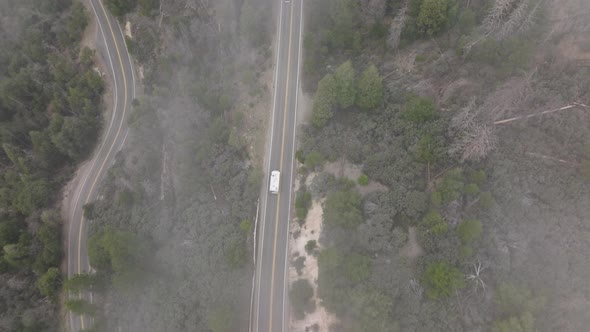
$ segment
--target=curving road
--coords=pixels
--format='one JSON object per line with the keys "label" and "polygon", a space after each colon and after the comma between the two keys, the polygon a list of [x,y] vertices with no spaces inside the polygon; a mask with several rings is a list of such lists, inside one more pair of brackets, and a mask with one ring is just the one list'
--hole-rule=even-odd
{"label": "curving road", "polygon": [[[127,118],[131,110],[131,103],[135,96],[135,80],[131,58],[126,47],[124,36],[118,22],[107,10],[101,0],[87,0],[97,22],[98,32],[97,45],[98,53],[109,67],[106,72],[113,83],[113,108],[110,120],[102,135],[102,141],[90,162],[77,175],[72,183],[77,184],[67,202],[67,224],[69,225],[67,235],[67,273],[68,277],[78,274],[87,273],[91,271],[87,254],[87,223],[83,216],[83,205],[94,200],[96,196],[97,185],[113,162],[115,155],[121,148],[127,136]],[[88,328],[92,325],[91,318],[68,313],[69,331],[73,332]],[[92,301],[92,293],[78,295],[87,300]],[[77,294],[70,294],[73,299]]]}
{"label": "curving road", "polygon": [[297,99],[299,84],[303,0],[280,0],[279,22],[275,69],[275,89],[273,99],[270,148],[267,157],[266,175],[273,170],[279,170],[281,174],[279,194],[275,195],[268,192],[268,177],[265,182],[261,219],[256,231],[258,235],[258,250],[256,254],[256,265],[251,313],[250,330],[254,332],[279,332],[288,331],[289,318],[288,287],[288,254],[289,222],[291,218],[292,192],[292,182],[294,174],[294,163]]}

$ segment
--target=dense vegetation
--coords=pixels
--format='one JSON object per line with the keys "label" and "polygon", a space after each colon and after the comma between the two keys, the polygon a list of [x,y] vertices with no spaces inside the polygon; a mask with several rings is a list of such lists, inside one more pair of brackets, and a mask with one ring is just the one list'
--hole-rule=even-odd
{"label": "dense vegetation", "polygon": [[[544,31],[552,5],[531,0],[430,1],[426,0],[392,1],[331,0],[307,4],[305,41],[304,88],[314,97],[310,125],[303,127],[298,158],[302,180],[314,171],[309,193],[323,205],[323,228],[319,243],[307,250],[318,257],[317,303],[338,317],[337,331],[560,331],[583,330],[589,319],[582,314],[588,310],[587,296],[576,291],[587,288],[588,259],[582,256],[589,248],[584,234],[590,210],[582,203],[590,198],[584,167],[590,130],[576,122],[589,120],[583,110],[525,119],[520,116],[588,100],[589,70],[552,48],[580,22],[554,26],[551,35]],[[345,161],[362,166],[362,179],[337,178],[321,168],[325,162]],[[353,180],[366,187],[372,180],[386,186],[385,190],[358,189]],[[571,9],[583,4],[567,0],[557,1]],[[306,156],[313,154],[317,161],[310,169]],[[550,45],[532,40],[552,40]],[[421,249],[409,251],[409,245]]]}
{"label": "dense vegetation", "polygon": [[66,0],[35,0],[17,1],[8,0],[0,2],[0,145],[0,284],[0,331],[31,331],[56,330],[58,322],[56,304],[62,279],[58,267],[62,257],[61,217],[57,208],[61,186],[71,177],[77,163],[87,157],[95,143],[101,124],[101,98],[103,90],[103,78],[93,69],[94,53],[86,48],[80,50],[80,39],[89,19],[81,2]]}
{"label": "dense vegetation", "polygon": [[129,51],[144,70],[143,95],[134,102],[129,121],[130,132],[126,144],[100,190],[99,199],[85,206],[85,215],[90,221],[88,252],[95,274],[78,276],[66,281],[65,287],[72,290],[93,289],[95,296],[95,306],[76,302],[67,304],[70,310],[86,310],[95,316],[95,330],[113,331],[118,328],[128,331],[233,331],[247,325],[252,271],[252,231],[261,179],[260,164],[252,158],[255,135],[246,131],[249,121],[243,116],[260,103],[270,100],[264,85],[255,82],[262,72],[270,68],[270,21],[262,22],[257,18],[269,15],[270,6],[264,1],[211,1],[192,6],[181,0],[162,1],[162,14],[144,10],[149,1],[113,1],[104,2],[121,10],[115,14],[131,21],[133,38],[126,38]]}

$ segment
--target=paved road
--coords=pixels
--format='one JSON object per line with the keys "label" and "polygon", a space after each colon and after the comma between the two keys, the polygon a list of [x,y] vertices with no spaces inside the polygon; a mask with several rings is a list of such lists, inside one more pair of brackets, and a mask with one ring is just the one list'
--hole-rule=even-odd
{"label": "paved road", "polygon": [[[277,332],[288,331],[289,315],[287,267],[288,269],[288,228],[291,217],[292,193],[292,183],[293,177],[297,99],[301,46],[302,12],[303,0],[281,0],[277,47],[277,53],[271,129],[271,139],[266,174],[269,175],[271,170],[281,171],[280,190],[277,195],[271,194],[266,190],[262,202],[261,219],[257,228],[258,242],[251,323],[251,330],[255,332]],[[268,190],[268,177],[264,184]]]}
{"label": "paved road", "polygon": [[[108,68],[105,80],[112,80],[113,92],[113,108],[109,122],[105,125],[101,143],[93,158],[73,182],[78,184],[70,195],[69,207],[67,245],[67,269],[68,277],[90,271],[86,245],[87,235],[87,223],[83,216],[82,209],[83,205],[95,199],[98,183],[102,179],[113,162],[115,155],[121,148],[127,135],[127,118],[130,112],[131,103],[135,95],[135,80],[130,57],[128,53],[121,28],[115,19],[107,10],[101,0],[88,0],[97,24],[97,33],[98,55],[102,57]],[[92,323],[89,317],[76,315],[69,313],[69,331],[75,332],[90,327]],[[81,296],[87,300],[92,300],[92,294],[84,294]],[[75,293],[69,296],[76,297]]]}

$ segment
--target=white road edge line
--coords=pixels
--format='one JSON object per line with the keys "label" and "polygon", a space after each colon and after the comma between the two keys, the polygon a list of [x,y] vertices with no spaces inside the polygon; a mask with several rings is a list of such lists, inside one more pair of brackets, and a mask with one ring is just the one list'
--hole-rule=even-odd
{"label": "white road edge line", "polygon": [[[283,321],[282,332],[285,329],[285,325],[289,324],[285,316],[286,300],[288,293],[287,291],[289,283],[288,276],[288,265],[289,243],[289,234],[291,214],[293,183],[294,174],[296,173],[294,163],[295,148],[297,137],[296,133],[297,123],[298,100],[299,90],[299,84],[300,70],[302,42],[303,20],[303,0],[300,0],[300,22],[299,31],[298,54],[295,94],[295,117],[293,125],[293,139],[291,161],[291,165],[292,169],[290,183],[289,200],[288,215],[287,236],[285,256],[284,280],[283,295],[283,306],[282,311]],[[287,330],[288,332],[288,325]]]}
{"label": "white road edge line", "polygon": [[[74,215],[80,199],[82,188],[84,188],[90,174],[95,166],[101,151],[103,150],[105,141],[102,141],[98,151],[94,158],[91,166],[86,173],[76,197],[72,213],[70,218],[68,232],[68,242],[67,265],[67,273],[69,278],[71,276],[70,263],[71,252],[70,245],[71,234]],[[110,52],[102,24],[101,24],[94,5],[92,1],[89,1],[95,16],[96,20],[101,32],[107,53],[114,83],[114,103],[109,126],[104,137],[108,137],[107,133],[110,132],[114,123],[116,109],[118,100],[117,87],[117,81],[115,78],[115,73]],[[73,328],[73,315],[70,311],[68,314],[70,318],[70,327]]]}

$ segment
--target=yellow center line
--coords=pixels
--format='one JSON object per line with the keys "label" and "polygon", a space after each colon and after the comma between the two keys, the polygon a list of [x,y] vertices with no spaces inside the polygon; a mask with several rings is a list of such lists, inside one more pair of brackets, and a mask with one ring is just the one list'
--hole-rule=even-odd
{"label": "yellow center line", "polygon": [[[289,89],[290,66],[291,62],[292,31],[293,23],[293,6],[291,0],[290,17],[289,38],[288,51],[285,96],[283,115],[282,135],[280,159],[279,170],[282,170],[284,153],[285,133],[288,103]],[[274,278],[278,232],[279,218],[280,196],[280,192],[277,196],[277,203],[275,221],[275,231],[272,263],[271,276],[270,301],[269,326],[269,331],[272,331],[272,320],[274,289]]]}
{"label": "yellow center line", "polygon": [[[107,13],[101,1],[98,1],[107,21],[115,46],[121,68],[122,77],[123,77],[124,96],[123,115],[113,142],[108,151],[98,171],[86,198],[85,203],[87,203],[94,188],[98,180],[99,176],[107,162],[108,158],[117,142],[117,139],[123,126],[128,101],[127,88],[127,84],[123,61],[121,55],[111,23]],[[82,274],[81,265],[81,258],[82,238],[85,220],[83,216],[82,217],[79,230],[78,243],[78,274]],[[81,322],[81,326],[83,330],[85,327],[84,316],[80,316]],[[114,76],[113,79],[117,79]]]}

